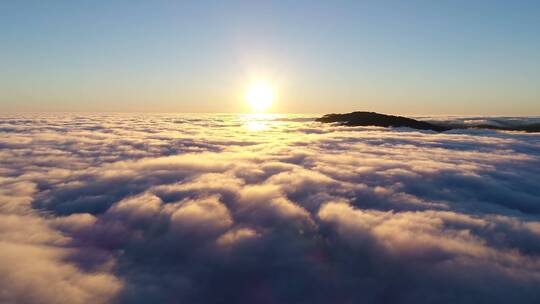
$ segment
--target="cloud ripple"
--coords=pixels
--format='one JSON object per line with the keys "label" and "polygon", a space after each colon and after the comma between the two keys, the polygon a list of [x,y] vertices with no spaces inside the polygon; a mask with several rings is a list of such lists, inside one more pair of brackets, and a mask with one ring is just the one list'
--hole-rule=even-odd
{"label": "cloud ripple", "polygon": [[539,303],[540,297],[540,135],[477,130],[466,130],[437,133],[411,130],[337,126],[315,123],[309,116],[171,115],[21,115],[0,116],[0,302],[13,303],[351,303],[450,303],[507,302]]}

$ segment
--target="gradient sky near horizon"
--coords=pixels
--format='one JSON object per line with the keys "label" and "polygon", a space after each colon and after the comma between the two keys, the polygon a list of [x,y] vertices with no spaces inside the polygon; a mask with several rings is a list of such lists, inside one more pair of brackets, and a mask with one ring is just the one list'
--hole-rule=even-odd
{"label": "gradient sky near horizon", "polygon": [[246,87],[251,80],[263,79],[273,84],[278,96],[272,112],[318,113],[366,110],[398,114],[433,114],[540,115],[540,1],[245,1],[59,1],[0,1],[0,111],[199,112],[247,112],[242,98]]}

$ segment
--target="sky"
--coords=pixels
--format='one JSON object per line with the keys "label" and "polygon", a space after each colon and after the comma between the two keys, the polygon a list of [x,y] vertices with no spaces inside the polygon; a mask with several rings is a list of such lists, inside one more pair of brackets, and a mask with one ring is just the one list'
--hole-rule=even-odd
{"label": "sky", "polygon": [[263,80],[271,84],[277,96],[271,111],[285,113],[320,113],[364,110],[398,114],[516,115],[540,115],[540,1],[223,1],[4,1],[0,2],[0,112],[69,112],[73,111],[108,112],[249,112],[243,98],[246,87],[253,81]]}

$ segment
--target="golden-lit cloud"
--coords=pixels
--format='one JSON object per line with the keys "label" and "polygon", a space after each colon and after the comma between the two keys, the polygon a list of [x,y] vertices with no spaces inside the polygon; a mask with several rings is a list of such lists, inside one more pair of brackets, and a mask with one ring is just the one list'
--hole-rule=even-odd
{"label": "golden-lit cloud", "polygon": [[[536,134],[507,133],[485,130],[464,130],[440,133],[369,127],[348,127],[316,123],[311,116],[257,115],[66,115],[3,116],[0,125],[0,268],[0,302],[45,303],[138,303],[174,301],[200,303],[308,302],[312,303],[351,302],[367,299],[372,302],[418,302],[431,297],[442,303],[469,300],[535,303],[540,282],[540,220],[539,191],[540,137]],[[251,122],[264,124],[264,129],[248,128]]]}

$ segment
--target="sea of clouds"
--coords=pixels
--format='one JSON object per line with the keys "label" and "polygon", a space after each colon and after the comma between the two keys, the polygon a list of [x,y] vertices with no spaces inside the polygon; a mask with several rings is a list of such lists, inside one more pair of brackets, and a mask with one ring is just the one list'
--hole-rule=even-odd
{"label": "sea of clouds", "polygon": [[478,130],[458,130],[441,133],[403,129],[339,126],[314,122],[311,116],[35,114],[0,115],[0,303],[474,303],[540,303],[540,134]]}

